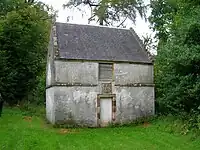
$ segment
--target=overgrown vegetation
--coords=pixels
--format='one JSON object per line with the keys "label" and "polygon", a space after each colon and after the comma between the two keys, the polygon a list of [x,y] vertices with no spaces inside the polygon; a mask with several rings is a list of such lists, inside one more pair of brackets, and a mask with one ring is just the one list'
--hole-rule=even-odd
{"label": "overgrown vegetation", "polygon": [[183,120],[189,120],[191,125],[191,129],[194,128],[199,129],[200,119],[200,75],[200,39],[200,24],[199,20],[200,12],[200,1],[196,0],[195,1],[189,0],[152,0],[151,5],[153,10],[150,19],[153,29],[157,31],[157,35],[159,39],[159,43],[157,51],[158,54],[155,61],[155,77],[157,101],[157,112],[164,114],[170,113],[175,114],[179,114]]}
{"label": "overgrown vegetation", "polygon": [[[45,86],[44,82],[45,80],[44,75],[46,62],[47,46],[49,39],[49,34],[52,14],[48,13],[46,6],[41,3],[37,2],[26,2],[23,0],[0,0],[0,91],[4,100],[11,105],[19,103],[21,101],[29,101],[33,102],[37,104],[42,103],[42,98],[40,101],[34,102],[35,98],[33,97],[36,95],[44,96]],[[37,97],[38,100],[40,97]]]}

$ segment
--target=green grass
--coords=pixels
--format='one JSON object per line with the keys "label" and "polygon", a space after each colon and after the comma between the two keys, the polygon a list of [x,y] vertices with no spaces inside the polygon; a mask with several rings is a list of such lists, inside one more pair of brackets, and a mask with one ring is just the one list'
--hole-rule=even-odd
{"label": "green grass", "polygon": [[140,125],[135,127],[133,126],[126,127],[108,128],[99,128],[91,129],[87,128],[81,129],[63,129],[53,128],[50,124],[46,124],[43,118],[35,116],[30,117],[25,117],[23,113],[17,109],[5,109],[2,118],[0,118],[0,150],[200,150],[200,139],[192,140],[187,136],[176,135],[161,131],[160,129],[162,126],[162,121],[156,121],[151,123],[147,126]]}

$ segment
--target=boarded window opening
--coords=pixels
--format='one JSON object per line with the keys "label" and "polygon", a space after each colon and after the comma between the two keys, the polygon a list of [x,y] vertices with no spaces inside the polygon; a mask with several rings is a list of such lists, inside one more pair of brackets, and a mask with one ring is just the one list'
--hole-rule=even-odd
{"label": "boarded window opening", "polygon": [[113,64],[111,63],[99,63],[99,80],[102,81],[112,81],[113,73]]}

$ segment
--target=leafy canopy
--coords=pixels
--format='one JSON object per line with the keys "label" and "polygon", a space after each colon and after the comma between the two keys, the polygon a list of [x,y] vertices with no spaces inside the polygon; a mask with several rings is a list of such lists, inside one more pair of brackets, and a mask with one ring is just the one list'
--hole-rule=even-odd
{"label": "leafy canopy", "polygon": [[17,102],[25,97],[29,91],[34,88],[37,76],[39,76],[45,69],[45,59],[47,51],[47,45],[49,38],[49,33],[50,27],[51,17],[45,9],[41,3],[26,3],[21,0],[8,1],[0,0],[0,7],[5,8],[0,10],[0,60],[0,91],[4,99],[11,104],[17,103]]}
{"label": "leafy canopy", "polygon": [[88,19],[91,20],[95,20],[101,24],[102,25],[110,25],[114,26],[115,25],[119,27],[119,26],[123,26],[125,21],[128,19],[129,19],[135,23],[137,11],[141,17],[146,18],[146,7],[144,4],[143,0],[97,0],[93,1],[89,0],[71,0],[66,4],[64,4],[64,8],[79,7],[79,6],[82,7],[84,6],[80,4],[85,4],[91,6],[92,12],[92,17]]}
{"label": "leafy canopy", "polygon": [[157,31],[160,41],[161,41],[158,47],[158,54],[156,58],[155,65],[155,78],[156,88],[157,102],[159,107],[159,111],[163,112],[188,112],[199,111],[200,101],[200,95],[199,97],[200,89],[200,43],[199,39],[200,35],[200,24],[199,20],[200,12],[200,5],[199,1],[183,0],[170,1],[168,0],[153,0],[151,4],[153,11],[150,19],[151,19],[153,28]]}

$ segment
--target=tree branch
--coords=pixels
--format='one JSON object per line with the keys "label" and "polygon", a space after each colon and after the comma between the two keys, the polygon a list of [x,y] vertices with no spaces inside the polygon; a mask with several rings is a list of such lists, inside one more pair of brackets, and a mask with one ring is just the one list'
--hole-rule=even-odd
{"label": "tree branch", "polygon": [[125,18],[117,27],[119,27],[125,22],[128,17],[127,15]]}
{"label": "tree branch", "polygon": [[93,6],[97,7],[101,5],[92,3],[91,2],[90,0],[86,0],[82,3],[87,4],[91,7]]}

